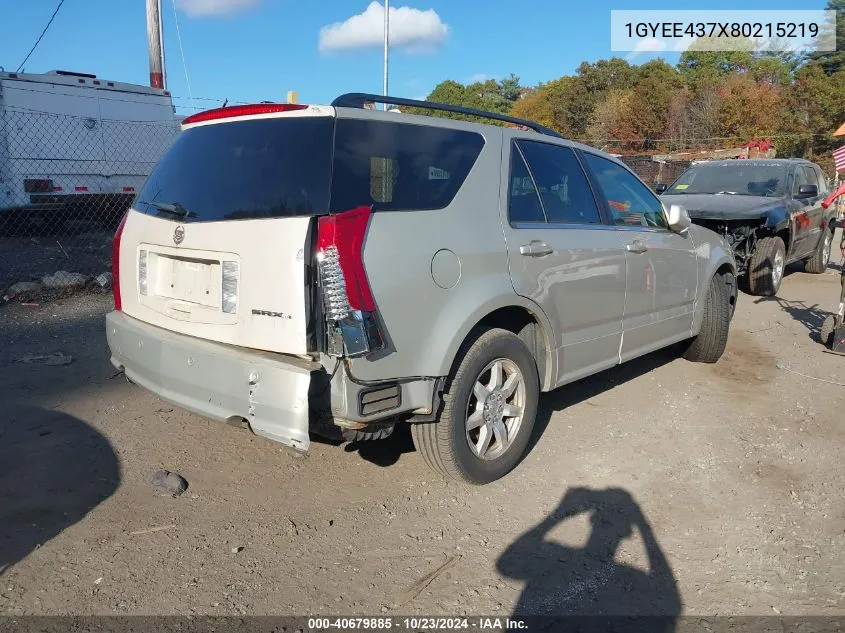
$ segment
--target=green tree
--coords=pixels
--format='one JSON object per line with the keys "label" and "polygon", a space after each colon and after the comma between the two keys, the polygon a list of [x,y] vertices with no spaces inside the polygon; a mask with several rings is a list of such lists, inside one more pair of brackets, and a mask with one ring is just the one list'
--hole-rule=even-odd
{"label": "green tree", "polygon": [[[523,90],[516,75],[512,74],[500,82],[492,79],[467,85],[453,80],[446,80],[437,85],[427,98],[428,101],[443,103],[504,114],[508,112],[513,104],[519,97]],[[490,119],[461,114],[426,110],[421,107],[407,111],[414,113],[424,113],[463,120],[490,122]]]}
{"label": "green tree", "polygon": [[[784,38],[774,38],[766,43],[766,50],[757,49],[753,54],[752,72],[762,62],[762,67],[770,70],[774,70],[778,76],[785,68],[789,81],[793,78],[796,71],[807,61],[808,57],[807,53],[803,52],[797,52],[792,49],[791,43]],[[776,60],[773,62],[768,60]]]}
{"label": "green tree", "polygon": [[728,51],[711,49],[717,46],[725,46],[723,41],[717,42],[715,38],[697,38],[681,56],[678,65],[678,69],[693,89],[704,83],[715,83],[732,73],[749,71],[753,63],[753,43],[749,40],[738,40],[738,45],[743,46],[744,50],[738,50]]}
{"label": "green tree", "polygon": [[830,34],[831,31],[835,31],[836,51],[816,52],[811,54],[809,58],[812,63],[818,64],[827,75],[831,75],[841,70],[845,69],[845,0],[828,0],[826,10],[836,11],[835,23],[831,24],[826,24],[823,28],[825,33]]}
{"label": "green tree", "polygon": [[509,76],[503,79],[498,82],[498,89],[499,93],[504,100],[512,104],[513,103],[520,98],[524,89],[521,85],[519,76],[512,73]]}
{"label": "green tree", "polygon": [[583,80],[586,90],[593,94],[600,94],[613,89],[624,89],[632,87],[637,78],[637,68],[621,58],[615,57],[605,60],[600,60],[594,63],[582,62],[577,69],[577,75]]}
{"label": "green tree", "polygon": [[800,69],[796,74],[794,83],[785,91],[783,101],[783,116],[780,128],[781,133],[790,135],[776,143],[780,155],[795,155],[818,159],[827,164],[830,160],[830,151],[842,141],[831,136],[837,127],[845,121],[845,70],[840,70],[830,75],[826,75],[821,64],[810,63]]}
{"label": "green tree", "polygon": [[784,86],[789,84],[792,80],[792,76],[796,69],[791,67],[791,64],[786,61],[781,57],[777,55],[760,54],[754,56],[754,61],[752,61],[750,70],[755,82],[767,84],[771,86]]}

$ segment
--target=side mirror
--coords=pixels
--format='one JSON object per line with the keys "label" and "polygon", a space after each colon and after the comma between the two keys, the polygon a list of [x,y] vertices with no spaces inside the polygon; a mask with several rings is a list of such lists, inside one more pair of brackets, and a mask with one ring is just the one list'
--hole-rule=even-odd
{"label": "side mirror", "polygon": [[664,183],[657,183],[654,188],[655,192],[659,195],[662,194],[668,189],[668,185]]}
{"label": "side mirror", "polygon": [[818,196],[818,186],[813,184],[805,184],[799,186],[798,194],[794,197],[801,198],[809,198]]}
{"label": "side mirror", "polygon": [[669,207],[667,215],[669,229],[674,232],[681,234],[686,233],[692,223],[687,211],[682,205],[674,204]]}

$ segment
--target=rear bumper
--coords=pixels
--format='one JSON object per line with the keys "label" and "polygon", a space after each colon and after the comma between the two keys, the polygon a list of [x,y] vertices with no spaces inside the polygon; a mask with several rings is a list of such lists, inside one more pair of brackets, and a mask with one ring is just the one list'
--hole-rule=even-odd
{"label": "rear bumper", "polygon": [[170,402],[203,416],[220,421],[242,418],[248,421],[252,430],[257,434],[301,450],[309,448],[309,390],[313,371],[324,371],[321,364],[284,356],[220,344],[176,333],[147,324],[115,310],[106,316],[107,337],[112,364],[134,382]]}
{"label": "rear bumper", "polygon": [[136,384],[181,407],[205,417],[220,421],[245,419],[256,434],[301,450],[309,448],[309,430],[326,429],[325,425],[357,429],[364,428],[369,424],[412,412],[431,415],[436,379],[403,380],[364,385],[354,382],[343,369],[328,374],[323,364],[294,357],[231,346],[177,333],[145,323],[114,310],[106,316],[106,329],[112,364]]}

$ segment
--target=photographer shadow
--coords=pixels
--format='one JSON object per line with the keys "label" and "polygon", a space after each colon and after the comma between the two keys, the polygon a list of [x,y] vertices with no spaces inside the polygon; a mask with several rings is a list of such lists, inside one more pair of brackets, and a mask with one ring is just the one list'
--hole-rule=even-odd
{"label": "photographer shadow", "polygon": [[[618,630],[637,624],[631,617],[648,616],[648,631],[674,631],[677,617],[681,612],[682,604],[676,581],[670,566],[639,506],[627,491],[616,488],[603,489],[573,488],[568,491],[555,511],[512,543],[497,561],[497,568],[501,575],[527,583],[513,612],[515,616],[580,616],[567,623],[567,630]],[[584,547],[567,546],[548,540],[547,536],[556,525],[583,513],[588,513],[592,529]],[[635,528],[640,534],[648,559],[648,572],[616,561],[617,552],[623,540],[632,536]],[[560,627],[561,621],[550,621],[549,626]]]}
{"label": "photographer shadow", "polygon": [[82,420],[62,412],[21,403],[10,403],[0,423],[0,576],[37,549],[69,528],[85,520],[88,514],[115,492],[121,481],[120,463],[114,449],[106,437]]}

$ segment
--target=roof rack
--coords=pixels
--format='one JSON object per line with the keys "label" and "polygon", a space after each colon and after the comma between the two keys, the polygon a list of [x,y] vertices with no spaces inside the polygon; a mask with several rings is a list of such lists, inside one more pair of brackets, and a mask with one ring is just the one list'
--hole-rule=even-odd
{"label": "roof rack", "polygon": [[474,116],[511,123],[515,125],[523,126],[542,134],[559,138],[564,138],[558,132],[532,121],[497,113],[490,112],[478,109],[442,103],[362,93],[347,93],[336,98],[330,105],[337,107],[364,108],[364,104],[368,102],[390,105],[415,107],[433,110],[443,111]]}

